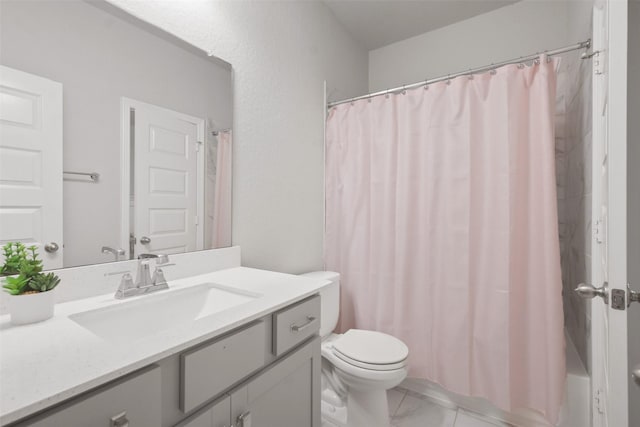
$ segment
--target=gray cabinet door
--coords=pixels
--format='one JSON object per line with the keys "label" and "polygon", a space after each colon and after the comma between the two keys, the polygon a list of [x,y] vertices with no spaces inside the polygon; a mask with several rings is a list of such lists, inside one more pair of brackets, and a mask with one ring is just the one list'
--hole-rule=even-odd
{"label": "gray cabinet door", "polygon": [[230,397],[227,395],[212,405],[200,411],[179,424],[175,427],[231,427],[230,410]]}
{"label": "gray cabinet door", "polygon": [[[320,337],[315,337],[297,350],[285,357],[244,385],[231,393],[231,415],[236,427],[320,427]],[[245,422],[238,420],[244,416]]]}
{"label": "gray cabinet door", "polygon": [[161,425],[161,381],[160,368],[152,366],[137,373],[125,377],[115,382],[83,395],[79,398],[73,400],[37,417],[18,424],[18,426],[43,427],[61,426],[68,427],[108,427],[113,425],[112,420],[120,417],[122,425],[128,425],[138,427],[156,427]]}

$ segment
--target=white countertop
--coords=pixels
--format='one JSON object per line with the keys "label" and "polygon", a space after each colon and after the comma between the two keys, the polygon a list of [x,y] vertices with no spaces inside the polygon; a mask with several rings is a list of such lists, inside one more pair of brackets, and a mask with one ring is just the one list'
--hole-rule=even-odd
{"label": "white countertop", "polygon": [[21,326],[10,325],[8,315],[0,316],[0,425],[8,424],[49,407],[209,339],[215,337],[317,292],[328,283],[306,277],[241,267],[237,267],[169,282],[171,289],[151,294],[155,295],[207,282],[211,282],[264,295],[259,298],[241,305],[156,334],[128,345],[118,345],[104,340],[68,318],[73,314],[144,298],[145,295],[116,301],[112,294],[104,295],[58,304],[53,318],[41,323]]}

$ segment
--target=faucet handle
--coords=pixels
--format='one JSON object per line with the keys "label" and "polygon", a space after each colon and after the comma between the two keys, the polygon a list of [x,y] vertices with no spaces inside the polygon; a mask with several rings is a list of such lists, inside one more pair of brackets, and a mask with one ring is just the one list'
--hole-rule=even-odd
{"label": "faucet handle", "polygon": [[169,256],[165,254],[157,254],[156,264],[157,266],[169,264]]}
{"label": "faucet handle", "polygon": [[159,286],[163,289],[168,288],[168,284],[163,271],[160,267],[157,267],[154,272],[153,275],[152,280],[152,284],[155,286]]}
{"label": "faucet handle", "polygon": [[131,274],[127,272],[127,273],[123,274],[120,284],[116,292],[115,297],[117,299],[121,299],[127,296],[127,291],[129,291],[135,287]]}

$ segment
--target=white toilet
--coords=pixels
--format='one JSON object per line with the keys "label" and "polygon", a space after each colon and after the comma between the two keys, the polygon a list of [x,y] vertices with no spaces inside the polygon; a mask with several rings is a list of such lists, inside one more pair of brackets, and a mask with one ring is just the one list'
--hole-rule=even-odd
{"label": "white toilet", "polygon": [[389,417],[386,391],[402,382],[407,375],[406,365],[409,348],[397,338],[380,332],[352,329],[342,334],[332,333],[336,326],[339,314],[340,286],[338,273],[325,271],[304,274],[304,276],[330,281],[331,285],[321,291],[321,322],[320,333],[322,340],[321,348],[322,360],[322,407],[323,427],[389,427]]}

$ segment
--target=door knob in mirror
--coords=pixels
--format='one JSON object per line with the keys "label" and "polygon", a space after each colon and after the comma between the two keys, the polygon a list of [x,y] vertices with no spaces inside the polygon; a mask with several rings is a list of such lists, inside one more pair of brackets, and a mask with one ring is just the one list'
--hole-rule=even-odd
{"label": "door knob in mirror", "polygon": [[640,387],[640,365],[636,365],[634,369],[632,371],[631,375],[636,385]]}
{"label": "door knob in mirror", "polygon": [[59,247],[59,245],[58,244],[54,242],[50,242],[50,243],[44,245],[44,248],[46,252],[50,253],[54,253],[58,251]]}
{"label": "door knob in mirror", "polygon": [[596,288],[590,284],[580,283],[574,291],[581,297],[587,299],[591,299],[597,296],[602,298],[607,305],[608,303],[608,283],[604,282],[602,287]]}
{"label": "door knob in mirror", "polygon": [[148,244],[152,241],[151,240],[150,238],[146,236],[142,236],[140,239],[140,243],[143,244]]}

